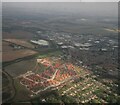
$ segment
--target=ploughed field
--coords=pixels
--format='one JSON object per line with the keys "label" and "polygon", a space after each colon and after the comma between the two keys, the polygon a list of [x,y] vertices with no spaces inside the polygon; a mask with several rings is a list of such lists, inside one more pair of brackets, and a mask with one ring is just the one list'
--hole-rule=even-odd
{"label": "ploughed field", "polygon": [[8,42],[3,41],[3,52],[2,59],[3,57],[3,62],[6,62],[15,60],[19,58],[24,58],[22,57],[30,56],[36,54],[37,54],[37,52],[32,50],[26,49],[14,49],[13,46],[12,48]]}
{"label": "ploughed field", "polygon": [[34,48],[34,45],[33,45],[25,40],[15,39],[5,39],[3,40],[17,45],[18,45],[29,48]]}

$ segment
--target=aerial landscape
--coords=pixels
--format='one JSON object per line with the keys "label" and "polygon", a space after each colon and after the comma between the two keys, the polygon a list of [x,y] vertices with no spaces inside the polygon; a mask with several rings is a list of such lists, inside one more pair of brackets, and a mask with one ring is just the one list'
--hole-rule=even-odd
{"label": "aerial landscape", "polygon": [[2,4],[2,72],[2,103],[10,103],[11,105],[15,105],[18,103],[26,103],[29,105],[39,105],[39,103],[56,103],[64,105],[68,103],[75,103],[79,105],[81,103],[120,103],[120,93],[118,87],[119,83],[118,79],[119,75],[118,58],[118,34],[120,31],[118,28],[118,3],[79,3],[45,3],[23,2],[19,3],[15,2],[7,3],[8,2]]}

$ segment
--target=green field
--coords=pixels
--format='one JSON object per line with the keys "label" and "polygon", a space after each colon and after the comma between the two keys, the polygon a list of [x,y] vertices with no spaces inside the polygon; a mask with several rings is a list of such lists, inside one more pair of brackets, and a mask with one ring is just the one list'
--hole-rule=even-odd
{"label": "green field", "polygon": [[38,58],[42,58],[54,56],[54,57],[58,56],[62,54],[62,51],[58,50],[57,51],[51,52],[46,52],[48,53],[38,55],[37,59]]}

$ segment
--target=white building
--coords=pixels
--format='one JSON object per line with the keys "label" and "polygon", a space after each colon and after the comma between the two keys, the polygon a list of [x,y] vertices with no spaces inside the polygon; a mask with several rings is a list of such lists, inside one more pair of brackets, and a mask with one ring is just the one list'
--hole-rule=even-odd
{"label": "white building", "polygon": [[30,40],[30,42],[31,42],[38,45],[44,46],[48,46],[49,44],[49,42],[45,40],[36,40],[38,41],[34,40]]}

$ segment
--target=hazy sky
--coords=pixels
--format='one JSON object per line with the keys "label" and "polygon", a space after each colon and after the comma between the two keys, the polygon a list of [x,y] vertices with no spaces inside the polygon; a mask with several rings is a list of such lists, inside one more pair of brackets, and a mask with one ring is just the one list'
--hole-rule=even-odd
{"label": "hazy sky", "polygon": [[27,2],[25,1],[29,2],[31,1],[34,2],[81,2],[79,1],[86,2],[118,2],[120,0],[1,0],[4,2]]}
{"label": "hazy sky", "polygon": [[10,3],[4,2],[3,5],[3,14],[5,11],[6,10],[10,12],[17,11],[17,10],[21,12],[31,13],[34,12],[32,13],[48,12],[53,12],[57,13],[56,12],[60,13],[65,12],[70,13],[74,13],[78,14],[77,13],[94,15],[113,16],[117,16],[118,14],[118,3],[97,3],[93,2],[89,3],[79,3],[81,2],[77,3],[35,3],[31,2],[27,3],[20,2],[22,3]]}

